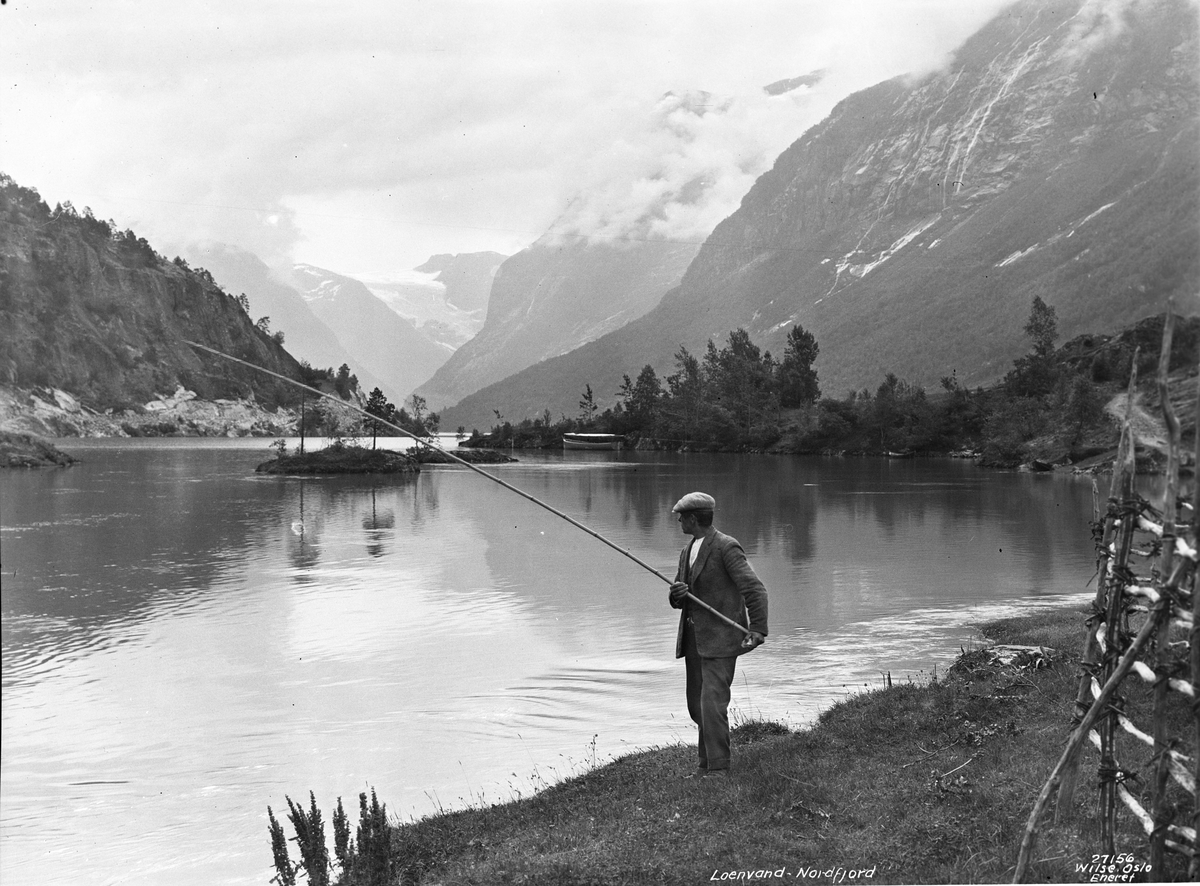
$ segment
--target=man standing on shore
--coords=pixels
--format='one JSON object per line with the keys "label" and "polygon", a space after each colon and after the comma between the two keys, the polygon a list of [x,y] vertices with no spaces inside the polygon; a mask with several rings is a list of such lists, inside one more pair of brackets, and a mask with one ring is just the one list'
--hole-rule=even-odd
{"label": "man standing on shore", "polygon": [[[684,496],[673,508],[683,533],[693,537],[681,553],[676,580],[670,587],[669,604],[681,611],[675,657],[685,659],[687,704],[690,717],[699,726],[699,766],[701,775],[727,775],[730,763],[728,708],[737,657],[763,643],[767,634],[767,594],[737,540],[715,529],[713,522],[715,500],[705,493],[694,492]],[[729,619],[745,627],[746,631],[739,630],[687,597],[688,592]]]}

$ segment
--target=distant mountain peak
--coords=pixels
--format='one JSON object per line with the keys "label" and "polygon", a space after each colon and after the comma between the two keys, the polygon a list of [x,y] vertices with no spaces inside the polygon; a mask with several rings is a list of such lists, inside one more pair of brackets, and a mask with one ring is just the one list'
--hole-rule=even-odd
{"label": "distant mountain peak", "polygon": [[776,81],[763,87],[763,91],[768,95],[775,96],[786,94],[802,87],[813,87],[822,80],[827,72],[823,69],[819,69],[809,73],[795,77]]}
{"label": "distant mountain peak", "polygon": [[403,316],[360,280],[310,265],[299,264],[294,267],[293,281],[314,312],[362,364],[385,382],[384,393],[401,402],[421,383],[428,379],[454,350],[425,334],[411,318]]}
{"label": "distant mountain peak", "polygon": [[674,113],[681,111],[701,117],[711,112],[722,112],[728,110],[733,100],[729,98],[718,98],[708,91],[702,90],[689,90],[681,92],[669,91],[663,94],[656,106],[656,111],[660,118],[665,118]]}
{"label": "distant mountain peak", "polygon": [[465,266],[475,269],[482,267],[491,267],[493,272],[509,256],[491,251],[470,253],[440,253],[434,255],[413,270],[423,273],[442,275],[448,272],[454,272],[460,270]]}

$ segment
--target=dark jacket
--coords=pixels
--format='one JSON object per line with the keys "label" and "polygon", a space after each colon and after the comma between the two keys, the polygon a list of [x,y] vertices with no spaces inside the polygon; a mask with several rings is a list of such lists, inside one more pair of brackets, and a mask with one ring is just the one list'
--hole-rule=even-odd
{"label": "dark jacket", "polygon": [[[688,582],[692,594],[733,620],[764,636],[768,633],[767,625],[768,609],[766,590],[749,563],[737,539],[715,530],[712,535],[702,540],[695,564],[688,575],[688,546],[681,552],[676,582]],[[740,644],[746,635],[685,598],[681,606],[682,610],[677,634],[676,657],[684,657],[683,637],[686,620],[690,617],[693,624],[697,651],[701,657],[712,658],[736,656],[750,650]]]}

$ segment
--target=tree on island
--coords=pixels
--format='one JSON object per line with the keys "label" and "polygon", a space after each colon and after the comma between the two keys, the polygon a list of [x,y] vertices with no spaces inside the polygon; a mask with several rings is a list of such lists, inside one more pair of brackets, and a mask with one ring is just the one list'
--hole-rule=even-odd
{"label": "tree on island", "polygon": [[390,403],[379,387],[375,387],[371,392],[364,410],[376,418],[369,420],[372,433],[372,449],[376,449],[376,439],[380,426],[380,421],[389,422],[395,422],[396,407]]}
{"label": "tree on island", "polygon": [[415,433],[426,436],[433,436],[438,432],[440,424],[440,414],[431,412],[426,414],[427,404],[427,399],[414,393],[410,398],[410,402],[413,412],[412,419]]}

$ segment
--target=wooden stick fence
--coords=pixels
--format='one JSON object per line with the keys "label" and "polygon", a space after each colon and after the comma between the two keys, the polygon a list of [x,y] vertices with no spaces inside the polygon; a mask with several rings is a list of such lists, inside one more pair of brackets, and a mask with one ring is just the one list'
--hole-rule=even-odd
{"label": "wooden stick fence", "polygon": [[[1099,749],[1100,848],[1098,854],[1116,856],[1117,805],[1125,805],[1146,833],[1150,880],[1161,880],[1169,851],[1188,857],[1188,879],[1200,879],[1200,848],[1197,844],[1200,810],[1196,787],[1200,775],[1200,594],[1195,590],[1200,526],[1196,477],[1200,463],[1200,384],[1197,393],[1197,440],[1190,500],[1180,492],[1181,429],[1169,396],[1168,381],[1174,314],[1167,310],[1158,370],[1158,387],[1167,437],[1164,499],[1161,512],[1136,494],[1134,484],[1137,437],[1133,415],[1137,359],[1135,354],[1120,442],[1099,538],[1099,581],[1089,618],[1072,734],[1059,760],[1039,794],[1026,825],[1012,882],[1022,882],[1027,872],[1043,812],[1057,791],[1056,819],[1071,811],[1081,748],[1089,741]],[[1144,782],[1149,799],[1137,797],[1128,785],[1139,777],[1119,763],[1119,742],[1133,740],[1154,749]],[[1139,728],[1127,714],[1125,699],[1140,690],[1141,683],[1149,684],[1152,699],[1151,732]],[[1186,699],[1192,721],[1190,730],[1171,728],[1173,710],[1178,721],[1179,695]],[[1134,567],[1136,557],[1151,562],[1150,576],[1140,578]],[[1173,631],[1187,631],[1188,640],[1172,642]],[[1191,800],[1188,810],[1180,800],[1180,792]],[[1131,624],[1141,621],[1135,635]],[[1141,679],[1126,683],[1131,674]],[[1191,748],[1190,757],[1179,748]]]}

